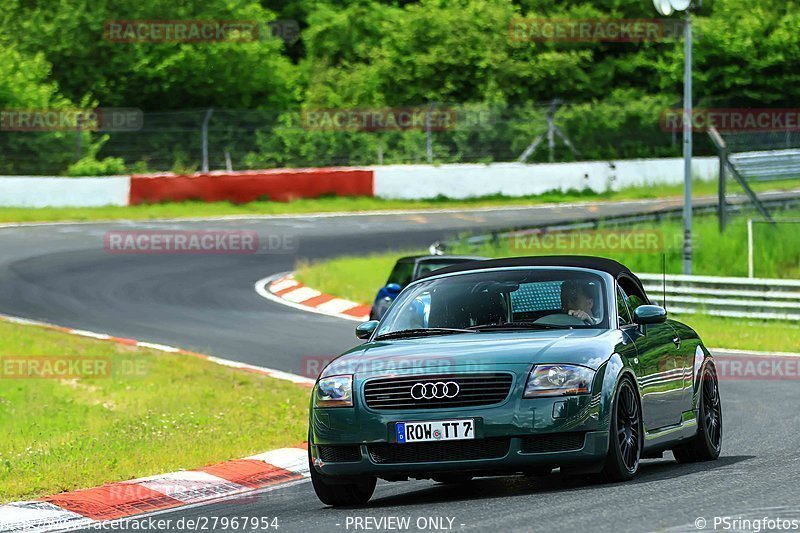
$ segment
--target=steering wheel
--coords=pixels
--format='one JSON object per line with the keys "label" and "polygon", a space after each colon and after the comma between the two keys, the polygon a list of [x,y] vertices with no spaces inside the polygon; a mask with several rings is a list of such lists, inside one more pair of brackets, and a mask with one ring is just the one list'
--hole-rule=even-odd
{"label": "steering wheel", "polygon": [[534,323],[538,323],[556,325],[564,325],[568,326],[573,325],[589,325],[585,321],[566,313],[555,313],[543,316],[534,321]]}

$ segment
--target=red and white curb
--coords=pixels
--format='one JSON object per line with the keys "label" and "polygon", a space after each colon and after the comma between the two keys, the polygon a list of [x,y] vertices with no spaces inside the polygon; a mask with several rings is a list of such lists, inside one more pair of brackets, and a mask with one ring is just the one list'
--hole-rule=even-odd
{"label": "red and white curb", "polygon": [[354,302],[323,293],[315,289],[306,286],[296,280],[292,272],[285,272],[267,277],[256,282],[255,289],[258,294],[271,301],[305,311],[361,322],[369,319],[370,306]]}
{"label": "red and white curb", "polygon": [[264,492],[304,481],[310,475],[306,448],[284,448],[237,460],[229,461],[194,470],[176,472],[105,485],[100,487],[58,494],[32,501],[16,502],[0,505],[0,533],[40,533],[92,527],[99,522],[116,521],[128,518],[139,518],[169,510],[207,504],[216,501],[231,499],[235,505],[233,497]]}
{"label": "red and white curb", "polygon": [[0,314],[0,321],[8,322],[17,324],[41,327],[66,333],[125,345],[166,352],[192,356],[217,364],[292,382],[304,386],[313,387],[315,380],[302,376],[264,367],[257,366],[199,353],[167,345],[114,336],[107,334],[77,329],[68,328],[45,322],[27,319],[13,316]]}

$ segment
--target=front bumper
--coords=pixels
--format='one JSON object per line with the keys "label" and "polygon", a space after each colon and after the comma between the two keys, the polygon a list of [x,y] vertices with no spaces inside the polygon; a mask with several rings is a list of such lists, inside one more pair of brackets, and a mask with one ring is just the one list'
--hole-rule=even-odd
{"label": "front bumper", "polygon": [[[482,407],[439,409],[374,410],[365,405],[363,393],[364,379],[355,379],[355,406],[351,408],[312,408],[310,419],[310,449],[313,465],[317,472],[330,476],[348,476],[369,475],[388,477],[399,475],[420,476],[430,473],[455,471],[486,472],[517,472],[544,467],[574,467],[601,462],[607,454],[609,437],[603,397],[600,390],[593,390],[592,394],[568,397],[522,398],[528,367],[516,369],[510,393],[503,403]],[[414,459],[408,459],[407,448],[421,444],[397,444],[395,423],[446,420],[475,419],[475,440],[434,442],[424,446],[426,453],[411,454]],[[490,442],[503,441],[502,451],[485,454],[448,455],[451,449],[462,451],[472,445],[480,447]],[[547,446],[530,446],[535,442],[546,436]],[[331,448],[348,452],[330,454]],[[559,442],[572,442],[569,446],[559,447]]]}
{"label": "front bumper", "polygon": [[[380,477],[406,476],[413,477],[424,477],[428,474],[455,472],[463,473],[467,472],[477,475],[483,475],[532,471],[542,467],[556,467],[581,469],[593,465],[598,465],[605,458],[608,447],[608,431],[594,431],[583,434],[583,446],[577,450],[528,453],[523,450],[524,437],[511,437],[507,453],[503,457],[465,460],[446,460],[380,464],[375,461],[366,444],[358,445],[360,459],[356,461],[336,462],[326,462],[317,460],[318,445],[312,445],[311,450],[315,471],[328,476],[361,476],[368,475]],[[407,445],[393,444],[397,446],[415,446]]]}

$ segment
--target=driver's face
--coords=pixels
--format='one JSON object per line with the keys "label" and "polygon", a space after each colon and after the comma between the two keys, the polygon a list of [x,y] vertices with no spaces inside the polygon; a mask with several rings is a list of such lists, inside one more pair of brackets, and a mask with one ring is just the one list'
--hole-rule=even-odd
{"label": "driver's face", "polygon": [[577,297],[577,302],[579,309],[587,313],[591,314],[594,304],[594,299],[591,297],[587,297],[583,295],[579,294]]}

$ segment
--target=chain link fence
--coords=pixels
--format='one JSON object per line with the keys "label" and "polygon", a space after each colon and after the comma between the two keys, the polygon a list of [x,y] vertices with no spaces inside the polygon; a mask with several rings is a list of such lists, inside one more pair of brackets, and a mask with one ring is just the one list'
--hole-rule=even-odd
{"label": "chain link fence", "polygon": [[[136,128],[101,131],[8,131],[0,128],[0,174],[68,174],[71,165],[81,158],[119,158],[125,172],[225,170],[288,167],[432,163],[547,162],[665,157],[681,157],[681,129],[664,127],[663,114],[679,108],[679,104],[654,98],[635,102],[568,103],[557,100],[541,104],[507,105],[428,104],[398,108],[329,109],[292,111],[208,109],[142,113]],[[705,134],[696,134],[694,155],[714,155],[716,150]],[[771,133],[763,142],[798,142],[798,132]]]}

